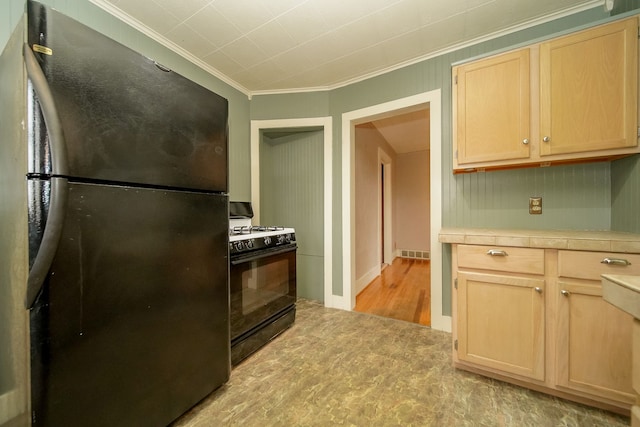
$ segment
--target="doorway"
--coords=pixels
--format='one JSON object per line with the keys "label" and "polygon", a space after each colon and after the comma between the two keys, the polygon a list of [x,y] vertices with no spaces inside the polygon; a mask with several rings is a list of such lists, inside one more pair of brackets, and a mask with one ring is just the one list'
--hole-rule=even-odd
{"label": "doorway", "polygon": [[429,107],[431,125],[430,129],[431,151],[429,166],[431,188],[430,195],[430,234],[431,320],[432,328],[451,332],[451,317],[443,315],[442,298],[443,287],[442,278],[442,246],[438,241],[438,234],[442,224],[441,176],[442,172],[441,155],[441,89],[431,91],[345,113],[342,116],[342,176],[350,182],[343,184],[342,201],[343,243],[343,307],[351,311],[355,306],[356,291],[354,238],[355,234],[355,217],[354,178],[355,126],[378,118],[398,113],[404,110]]}
{"label": "doorway", "polygon": [[430,190],[429,159],[430,114],[428,106],[421,106],[395,113],[355,126],[355,181],[354,192],[356,214],[355,239],[356,311],[418,323],[426,326],[430,326],[430,281],[429,194]]}

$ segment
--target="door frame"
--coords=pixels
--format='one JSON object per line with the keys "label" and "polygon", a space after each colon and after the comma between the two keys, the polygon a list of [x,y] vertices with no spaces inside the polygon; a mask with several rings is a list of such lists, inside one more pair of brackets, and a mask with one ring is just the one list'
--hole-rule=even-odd
{"label": "door frame", "polygon": [[[378,148],[378,164],[382,166],[384,181],[378,173],[378,248],[377,253],[381,254],[384,250],[379,265],[386,264],[390,265],[394,258],[392,246],[393,209],[392,208],[394,202],[392,191],[392,171],[393,167],[392,160],[388,154],[380,148]],[[385,231],[382,237],[380,230]]]}
{"label": "door frame", "polygon": [[411,111],[428,105],[430,109],[430,186],[431,198],[430,202],[431,262],[431,328],[451,332],[451,316],[443,316],[442,244],[438,243],[438,234],[442,226],[442,153],[442,115],[441,88],[431,91],[360,109],[342,113],[342,175],[343,179],[342,192],[343,258],[343,294],[340,307],[351,311],[355,306],[355,219],[355,208],[353,195],[355,191],[355,125],[399,113],[403,110]]}
{"label": "door frame", "polygon": [[325,306],[333,306],[332,277],[333,273],[332,258],[332,182],[332,146],[333,140],[332,117],[324,117],[289,119],[259,120],[251,120],[250,147],[251,183],[251,201],[254,214],[254,220],[259,224],[260,214],[260,131],[268,129],[281,129],[322,128],[324,140],[323,149],[323,172],[324,178],[323,195],[323,204],[324,234],[323,238],[324,274],[323,282],[324,302]]}

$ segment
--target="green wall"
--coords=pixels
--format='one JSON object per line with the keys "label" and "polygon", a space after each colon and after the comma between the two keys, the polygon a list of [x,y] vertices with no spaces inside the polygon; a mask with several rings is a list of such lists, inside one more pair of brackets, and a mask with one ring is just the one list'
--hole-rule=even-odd
{"label": "green wall", "polygon": [[324,179],[323,163],[324,131],[312,131],[310,132],[295,132],[285,135],[273,137],[262,134],[260,149],[260,214],[262,224],[281,225],[295,228],[298,245],[297,256],[297,286],[298,296],[318,301],[324,301],[324,232],[323,213]]}
{"label": "green wall", "polygon": [[0,4],[0,52],[3,50],[15,28],[18,24],[25,10],[25,0],[3,0]]}
{"label": "green wall", "polygon": [[[527,228],[542,229],[587,229],[608,230],[627,223],[621,217],[629,218],[628,214],[617,208],[612,198],[612,185],[620,185],[618,175],[633,176],[638,181],[637,163],[625,166],[625,174],[613,170],[623,167],[618,163],[602,163],[457,175],[451,174],[452,156],[451,113],[451,64],[503,50],[510,49],[581,28],[610,17],[599,7],[430,59],[377,77],[319,94],[266,95],[254,96],[251,108],[251,120],[319,116],[324,112],[333,117],[333,177],[334,181],[333,194],[333,272],[334,294],[342,295],[342,222],[341,218],[343,178],[341,174],[341,117],[343,113],[441,88],[442,104],[442,160],[443,170],[441,180],[443,225],[461,227]],[[450,267],[451,263],[449,247],[444,247],[443,259],[443,314],[450,314]],[[528,214],[528,196],[543,196],[543,215],[534,217]],[[638,231],[631,228],[620,228],[629,231]]]}
{"label": "green wall", "polygon": [[612,217],[611,226],[611,230],[640,233],[640,155],[630,157],[612,162],[612,206],[611,213]]}

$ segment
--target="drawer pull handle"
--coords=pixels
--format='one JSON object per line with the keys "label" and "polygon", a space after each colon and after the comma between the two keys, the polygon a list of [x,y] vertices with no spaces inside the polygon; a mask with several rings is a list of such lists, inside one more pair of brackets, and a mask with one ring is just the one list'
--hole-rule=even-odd
{"label": "drawer pull handle", "polygon": [[615,265],[628,266],[632,264],[626,259],[610,258],[607,257],[602,260],[601,263],[611,265]]}
{"label": "drawer pull handle", "polygon": [[535,287],[534,289],[537,293],[542,294],[543,291],[541,287]]}
{"label": "drawer pull handle", "polygon": [[561,294],[566,297],[568,297],[570,294],[570,292],[566,290],[562,289],[564,290],[561,290]]}
{"label": "drawer pull handle", "polygon": [[498,250],[492,249],[487,252],[487,255],[494,256],[508,256],[508,255],[505,251],[501,250]]}

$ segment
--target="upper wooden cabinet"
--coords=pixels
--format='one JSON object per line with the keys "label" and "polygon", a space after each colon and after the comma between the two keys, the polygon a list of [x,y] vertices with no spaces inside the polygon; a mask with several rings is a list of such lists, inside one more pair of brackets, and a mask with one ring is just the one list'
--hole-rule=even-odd
{"label": "upper wooden cabinet", "polygon": [[544,42],[511,52],[460,65],[453,68],[453,102],[454,172],[542,165],[600,159],[610,159],[639,152],[637,132],[638,118],[638,17],[633,17]]}
{"label": "upper wooden cabinet", "polygon": [[528,159],[530,155],[528,140],[530,136],[530,97],[529,78],[530,66],[529,49],[525,49],[457,67],[457,157],[459,165],[496,160]]}
{"label": "upper wooden cabinet", "polygon": [[540,45],[540,125],[542,140],[540,151],[541,156],[637,146],[637,93],[638,67],[637,50],[638,30],[637,19],[633,18],[546,42]]}

